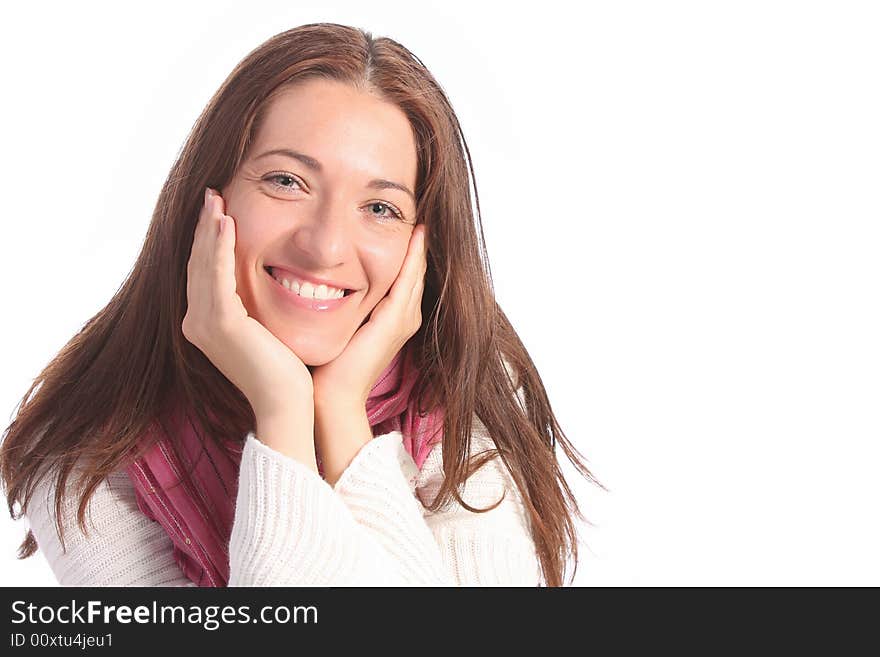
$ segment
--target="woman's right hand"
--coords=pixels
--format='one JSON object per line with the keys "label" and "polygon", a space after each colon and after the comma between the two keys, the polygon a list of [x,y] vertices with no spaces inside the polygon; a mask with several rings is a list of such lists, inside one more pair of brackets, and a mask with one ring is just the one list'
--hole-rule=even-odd
{"label": "woman's right hand", "polygon": [[217,191],[206,189],[205,201],[196,227],[187,272],[187,310],[182,323],[182,331],[187,340],[199,348],[220,371],[246,396],[258,418],[290,417],[291,413],[313,417],[313,386],[309,369],[291,350],[258,321],[249,316],[236,289],[234,246],[236,226],[232,217],[224,214],[225,202]]}

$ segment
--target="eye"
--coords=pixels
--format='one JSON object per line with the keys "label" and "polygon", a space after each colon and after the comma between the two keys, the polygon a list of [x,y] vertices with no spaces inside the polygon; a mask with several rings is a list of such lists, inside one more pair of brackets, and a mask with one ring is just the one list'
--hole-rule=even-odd
{"label": "eye", "polygon": [[273,189],[287,190],[296,189],[288,184],[281,184],[275,181],[291,181],[301,188],[303,187],[299,179],[292,175],[284,173],[278,173],[276,174],[271,174],[265,177],[264,180],[268,181]]}
{"label": "eye", "polygon": [[381,219],[392,220],[396,219],[401,220],[404,218],[402,212],[395,207],[388,203],[377,201],[373,201],[368,204],[368,207],[373,208],[378,207],[386,209],[392,213],[390,214],[375,214],[371,212],[372,215]]}
{"label": "eye", "polygon": [[[285,192],[291,190],[301,190],[305,187],[298,178],[292,174],[282,173],[272,173],[262,179],[267,181],[273,189],[280,190]],[[378,214],[371,212],[372,216],[386,221],[399,220],[405,220],[404,214],[395,206],[389,203],[382,201],[371,201],[367,207],[374,208],[379,207],[384,209]]]}

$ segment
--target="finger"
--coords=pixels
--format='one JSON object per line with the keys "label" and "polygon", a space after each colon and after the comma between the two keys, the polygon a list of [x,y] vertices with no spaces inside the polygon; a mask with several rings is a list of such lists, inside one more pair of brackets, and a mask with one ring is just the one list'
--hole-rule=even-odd
{"label": "finger", "polygon": [[419,247],[418,260],[420,267],[421,277],[423,277],[427,270],[427,226],[422,225],[420,242]]}
{"label": "finger", "polygon": [[195,232],[190,261],[188,265],[188,277],[187,286],[188,304],[200,310],[196,310],[197,315],[210,314],[216,300],[223,298],[216,281],[218,234],[219,219],[222,206],[222,198],[213,190],[206,188],[205,200]]}
{"label": "finger", "polygon": [[422,262],[425,258],[425,228],[423,224],[415,227],[411,236],[405,259],[391,292],[393,297],[396,294],[400,296],[402,301],[411,295],[407,293],[411,292],[422,266]]}
{"label": "finger", "polygon": [[223,214],[215,251],[216,263],[214,270],[216,274],[216,286],[221,299],[231,299],[236,291],[235,266],[235,254],[236,232],[235,221],[231,216]]}
{"label": "finger", "polygon": [[[424,285],[427,269],[427,263],[426,250],[422,247],[415,258],[416,261],[413,268],[415,271],[411,287],[413,294],[421,294],[421,289]],[[421,241],[424,245],[424,234]]]}
{"label": "finger", "polygon": [[200,271],[209,271],[214,261],[214,253],[217,243],[217,228],[220,218],[218,205],[222,200],[214,190],[206,187],[205,199],[193,239],[192,257],[194,266]]}
{"label": "finger", "polygon": [[201,242],[203,237],[206,232],[210,232],[207,227],[211,223],[213,210],[214,198],[213,189],[205,188],[204,198],[195,229],[194,238],[194,243],[197,239]]}
{"label": "finger", "polygon": [[418,250],[415,280],[412,287],[412,291],[413,297],[421,298],[423,292],[425,281],[425,277],[427,270],[426,227],[422,227],[421,245]]}
{"label": "finger", "polygon": [[420,268],[421,263],[425,260],[426,252],[425,248],[426,234],[426,229],[424,225],[419,225],[414,228],[409,244],[404,267],[409,268],[406,275],[414,275]]}
{"label": "finger", "polygon": [[[204,203],[200,213],[194,234],[191,257],[195,266],[199,268],[203,268],[210,265],[216,234],[216,220],[215,214],[216,203],[215,196],[210,189],[206,188]],[[211,226],[215,227],[213,232]]]}
{"label": "finger", "polygon": [[421,308],[421,301],[424,293],[425,283],[424,273],[416,281],[412,289],[410,300],[410,307],[420,310]]}
{"label": "finger", "polygon": [[192,306],[195,301],[205,298],[199,292],[204,293],[201,273],[208,264],[209,259],[205,245],[207,231],[205,227],[210,221],[210,215],[212,207],[212,197],[209,188],[205,188],[203,201],[193,236],[190,255],[187,265],[187,291],[188,305]]}
{"label": "finger", "polygon": [[422,323],[422,318],[421,311],[424,286],[423,282],[420,278],[416,283],[413,288],[412,292],[406,312],[406,317],[411,319],[412,332],[414,333],[418,330]]}

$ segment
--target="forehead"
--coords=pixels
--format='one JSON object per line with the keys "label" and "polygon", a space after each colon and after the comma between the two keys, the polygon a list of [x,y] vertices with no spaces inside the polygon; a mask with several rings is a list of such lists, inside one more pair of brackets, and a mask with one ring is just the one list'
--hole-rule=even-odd
{"label": "forehead", "polygon": [[273,99],[268,107],[253,148],[253,156],[277,148],[289,148],[318,159],[330,176],[334,173],[366,175],[404,181],[414,187],[417,168],[416,139],[408,118],[396,105],[340,82],[323,80],[307,80],[285,90]]}

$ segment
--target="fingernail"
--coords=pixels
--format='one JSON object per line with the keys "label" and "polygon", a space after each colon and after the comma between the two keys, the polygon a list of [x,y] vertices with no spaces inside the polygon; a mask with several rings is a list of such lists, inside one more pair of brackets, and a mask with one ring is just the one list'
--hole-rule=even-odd
{"label": "fingernail", "polygon": [[205,187],[205,201],[206,203],[210,200],[211,196],[211,191],[209,187]]}

